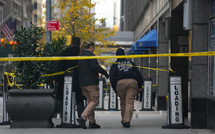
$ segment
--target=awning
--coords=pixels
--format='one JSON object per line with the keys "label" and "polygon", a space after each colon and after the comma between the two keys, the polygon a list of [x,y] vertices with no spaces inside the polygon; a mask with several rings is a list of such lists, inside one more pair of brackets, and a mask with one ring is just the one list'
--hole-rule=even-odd
{"label": "awning", "polygon": [[158,30],[154,29],[151,31],[136,42],[136,47],[142,47],[146,48],[157,47],[157,31]]}
{"label": "awning", "polygon": [[144,51],[148,51],[151,49],[147,48],[136,47],[136,44],[133,44],[131,48],[129,50],[129,54],[143,54],[146,52]]}
{"label": "awning", "polygon": [[144,54],[146,52],[142,51],[132,50],[130,47],[129,52],[129,54]]}

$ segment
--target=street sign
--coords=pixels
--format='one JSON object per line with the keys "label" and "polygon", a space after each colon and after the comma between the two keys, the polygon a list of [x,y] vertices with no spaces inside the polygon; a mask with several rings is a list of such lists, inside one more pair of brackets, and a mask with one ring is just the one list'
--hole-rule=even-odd
{"label": "street sign", "polygon": [[71,119],[70,121],[71,117],[70,118],[71,114],[71,104],[72,88],[72,77],[70,76],[65,76],[64,79],[64,89],[63,104],[63,112],[62,123],[65,124],[71,124]]}
{"label": "street sign", "polygon": [[142,111],[153,111],[152,106],[152,79],[149,77],[148,77],[144,79],[144,88],[142,96],[143,96],[142,103],[142,109],[139,110]]}
{"label": "street sign", "polygon": [[184,125],[183,112],[182,99],[182,83],[181,76],[175,73],[170,73],[169,76],[169,85],[170,83],[168,97],[167,121],[167,125],[161,127],[165,129],[168,128],[178,129],[189,128],[188,126]]}
{"label": "street sign", "polygon": [[47,31],[54,31],[59,30],[59,21],[47,21]]}
{"label": "street sign", "polygon": [[110,90],[109,101],[109,105],[108,109],[111,110],[118,110],[118,98],[111,85],[110,86]]}
{"label": "street sign", "polygon": [[152,81],[144,81],[144,96],[143,103],[144,101],[143,106],[143,108],[146,109],[151,109],[151,89]]}
{"label": "street sign", "polygon": [[182,124],[183,122],[183,118],[182,101],[182,95],[181,80],[181,76],[173,76],[175,77],[170,77],[170,104],[171,112],[170,110],[171,118],[171,124]]}
{"label": "street sign", "polygon": [[98,110],[104,110],[104,102],[103,89],[103,79],[100,79],[99,82],[99,103],[96,108]]}

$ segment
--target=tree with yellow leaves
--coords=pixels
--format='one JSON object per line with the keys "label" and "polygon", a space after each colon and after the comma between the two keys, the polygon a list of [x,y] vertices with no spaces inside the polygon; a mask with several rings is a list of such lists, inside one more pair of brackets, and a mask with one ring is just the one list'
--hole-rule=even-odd
{"label": "tree with yellow leaves", "polygon": [[66,36],[69,41],[70,41],[72,36],[80,37],[82,41],[90,41],[97,42],[100,44],[97,48],[97,53],[100,53],[101,51],[100,47],[106,47],[109,45],[114,45],[114,43],[106,40],[104,39],[106,38],[114,35],[115,33],[112,29],[106,28],[99,25],[98,26],[98,22],[100,25],[106,19],[99,19],[99,20],[95,18],[95,14],[90,10],[95,7],[96,3],[91,2],[91,0],[56,0],[53,4],[53,6],[58,13],[55,15],[55,19],[59,20],[60,24],[60,30],[53,33],[53,37],[57,35],[59,38],[59,35]]}

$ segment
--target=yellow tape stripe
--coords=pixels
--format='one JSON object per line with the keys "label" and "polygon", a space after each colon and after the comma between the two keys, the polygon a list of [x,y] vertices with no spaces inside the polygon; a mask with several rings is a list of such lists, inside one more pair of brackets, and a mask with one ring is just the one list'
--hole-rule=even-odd
{"label": "yellow tape stripe", "polygon": [[[15,80],[14,81],[14,77],[15,77],[17,76],[13,73],[4,72],[4,75],[6,75],[8,83],[8,86],[12,87],[14,84],[18,89],[22,89],[21,88],[20,86],[24,86],[21,84],[17,84]],[[9,77],[9,76],[13,77],[13,82],[10,82]],[[45,85],[41,83],[39,86],[43,86]],[[3,86],[3,84],[1,85],[0,83],[0,86]]]}
{"label": "yellow tape stripe", "polygon": [[65,73],[65,71],[60,71],[62,72],[58,72],[51,74],[45,74],[40,77],[54,76],[57,75],[61,75]]}
{"label": "yellow tape stripe", "polygon": [[4,72],[4,74],[10,76],[15,77],[15,74],[13,73]]}
{"label": "yellow tape stripe", "polygon": [[11,83],[8,76],[10,75],[6,75],[8,81],[8,85],[11,87],[12,87],[14,83],[13,82]]}
{"label": "yellow tape stripe", "polygon": [[60,57],[16,57],[4,58],[0,58],[0,61],[46,61],[63,60],[73,60],[90,59],[103,59],[120,58],[136,58],[153,57],[170,57],[168,56],[175,57],[181,57],[198,56],[214,56],[215,54],[215,52],[194,52],[192,53],[179,53],[163,54],[153,54],[139,55],[135,55],[119,56],[82,56]]}
{"label": "yellow tape stripe", "polygon": [[[18,84],[20,85],[16,84],[16,82],[17,81],[13,80],[15,82],[10,82],[9,77],[10,76],[15,77],[17,76],[13,73],[4,72],[5,76],[6,75],[8,82],[8,84],[11,88],[14,84],[18,89],[22,89],[19,87],[23,85],[22,84]],[[41,76],[41,77],[52,76],[57,75],[61,75],[65,73],[66,72],[72,72],[70,70],[74,69],[74,68],[78,67],[78,65],[73,67],[72,67],[68,69],[65,71],[63,71],[51,74],[46,74]],[[44,86],[44,84],[40,84],[39,86]]]}
{"label": "yellow tape stripe", "polygon": [[[155,85],[151,85],[154,86],[158,86],[156,83]],[[144,88],[144,86],[141,87]]]}
{"label": "yellow tape stripe", "polygon": [[74,69],[75,68],[79,66],[77,65],[75,66],[70,68],[65,71],[58,72],[51,74],[46,74],[41,76],[41,77],[45,77],[58,75],[62,75],[66,72],[72,72],[70,70]]}
{"label": "yellow tape stripe", "polygon": [[[161,69],[156,68],[152,68],[140,66],[134,66],[127,64],[122,64],[120,65],[125,65],[135,67],[141,68],[145,69],[154,70],[162,71],[169,72],[169,70]],[[117,62],[113,62],[104,60],[100,60],[108,63],[117,64],[119,64]],[[172,68],[170,71],[174,72],[173,71]]]}

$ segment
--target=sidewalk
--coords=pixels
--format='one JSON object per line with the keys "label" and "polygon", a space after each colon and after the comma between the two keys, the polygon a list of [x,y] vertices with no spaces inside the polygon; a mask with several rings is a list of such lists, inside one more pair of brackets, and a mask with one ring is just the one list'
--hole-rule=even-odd
{"label": "sidewalk", "polygon": [[[120,122],[121,118],[120,111],[96,111],[96,119],[98,124],[101,125],[101,129],[93,129],[71,128],[51,128],[39,129],[41,128],[33,129],[10,129],[10,125],[3,126],[2,124],[0,127],[0,134],[211,134],[215,133],[209,130],[205,129],[162,129],[162,125],[166,125],[167,115],[166,111],[139,111],[140,108],[141,110],[141,102],[137,101],[135,101],[135,107],[136,111],[134,111],[134,115],[131,123],[131,127],[129,128],[123,128]],[[53,121],[55,125],[59,125],[61,121],[60,119],[53,118]],[[105,98],[105,109],[107,109],[108,105],[108,98]],[[0,103],[1,109],[2,110],[2,99],[0,99]],[[2,119],[2,112],[0,114],[0,119]]]}

